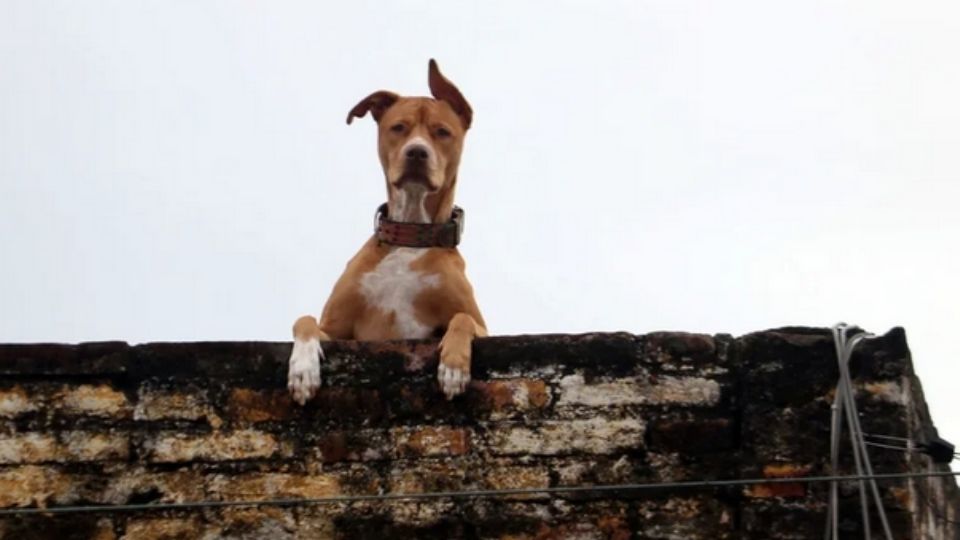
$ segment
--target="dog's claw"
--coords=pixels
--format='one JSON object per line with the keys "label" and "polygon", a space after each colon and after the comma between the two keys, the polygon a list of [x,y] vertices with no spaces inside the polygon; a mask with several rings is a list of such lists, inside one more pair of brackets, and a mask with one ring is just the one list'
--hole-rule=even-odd
{"label": "dog's claw", "polygon": [[438,380],[442,390],[447,400],[451,400],[456,396],[464,392],[470,380],[470,372],[457,368],[449,367],[441,362],[438,371]]}
{"label": "dog's claw", "polygon": [[294,401],[302,406],[309,400],[314,397],[321,384],[320,363],[323,353],[317,339],[306,341],[295,340],[289,363],[288,380],[288,388]]}

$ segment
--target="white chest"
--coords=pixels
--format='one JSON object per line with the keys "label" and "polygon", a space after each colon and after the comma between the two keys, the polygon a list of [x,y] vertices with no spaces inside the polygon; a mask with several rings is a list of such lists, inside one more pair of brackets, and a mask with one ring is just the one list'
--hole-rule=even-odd
{"label": "white chest", "polygon": [[414,302],[420,291],[439,286],[439,276],[411,270],[410,265],[423,254],[424,250],[409,248],[397,248],[380,261],[374,269],[361,277],[360,283],[361,291],[368,304],[388,314],[393,312],[396,330],[402,339],[419,339],[427,337],[432,330],[415,318]]}

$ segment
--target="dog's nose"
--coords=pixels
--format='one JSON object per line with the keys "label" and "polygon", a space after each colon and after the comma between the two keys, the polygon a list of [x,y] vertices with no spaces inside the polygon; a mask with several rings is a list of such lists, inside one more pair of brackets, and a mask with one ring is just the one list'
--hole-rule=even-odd
{"label": "dog's nose", "polygon": [[413,162],[424,162],[428,160],[429,156],[429,152],[426,146],[418,144],[410,146],[406,151],[405,155],[407,160]]}

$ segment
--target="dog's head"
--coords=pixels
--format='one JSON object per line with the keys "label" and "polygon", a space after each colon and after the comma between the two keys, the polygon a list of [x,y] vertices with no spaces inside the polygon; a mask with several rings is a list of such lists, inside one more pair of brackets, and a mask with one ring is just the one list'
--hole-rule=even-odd
{"label": "dog's head", "polygon": [[459,90],[441,74],[436,63],[432,58],[429,62],[428,82],[433,98],[421,97],[402,97],[390,91],[377,91],[362,100],[350,110],[347,119],[349,125],[355,117],[362,117],[369,111],[378,125],[378,143],[379,155],[390,190],[418,189],[431,193],[450,188],[455,181],[465,134],[472,121],[472,109]]}

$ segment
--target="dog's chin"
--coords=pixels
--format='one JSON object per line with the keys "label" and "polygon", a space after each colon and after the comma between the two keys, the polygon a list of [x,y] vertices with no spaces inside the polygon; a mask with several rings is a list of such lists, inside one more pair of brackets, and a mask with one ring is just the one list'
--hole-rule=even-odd
{"label": "dog's chin", "polygon": [[433,184],[427,176],[416,174],[403,174],[392,183],[396,189],[411,191],[423,191],[430,193],[437,191],[439,188]]}

